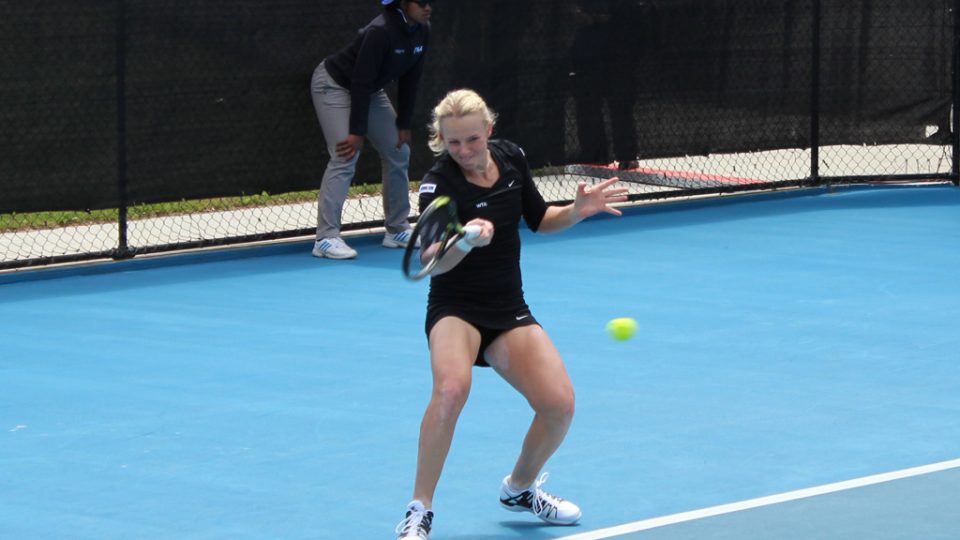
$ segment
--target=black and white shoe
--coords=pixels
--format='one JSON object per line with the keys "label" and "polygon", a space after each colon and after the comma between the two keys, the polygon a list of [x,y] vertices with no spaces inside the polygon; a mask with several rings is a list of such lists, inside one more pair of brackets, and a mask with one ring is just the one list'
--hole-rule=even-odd
{"label": "black and white shoe", "polygon": [[548,493],[541,489],[541,485],[546,482],[549,474],[543,473],[531,487],[519,493],[512,490],[509,485],[510,476],[506,477],[501,484],[500,495],[500,503],[505,509],[516,512],[530,512],[536,515],[545,522],[556,525],[574,525],[581,519],[581,509],[573,503]]}
{"label": "black and white shoe", "polygon": [[423,504],[418,500],[409,503],[405,518],[397,525],[395,531],[398,535],[397,540],[428,540],[430,535],[433,516],[433,511],[424,508]]}

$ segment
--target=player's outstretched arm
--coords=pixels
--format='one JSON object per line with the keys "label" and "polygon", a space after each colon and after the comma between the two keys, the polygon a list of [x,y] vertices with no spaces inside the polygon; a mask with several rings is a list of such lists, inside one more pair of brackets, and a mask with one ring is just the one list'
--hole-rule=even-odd
{"label": "player's outstretched arm", "polygon": [[627,201],[627,188],[613,187],[620,179],[614,177],[589,187],[584,181],[578,184],[577,191],[574,202],[563,207],[549,206],[537,232],[549,233],[562,231],[591,216],[604,212],[618,216],[623,215],[621,211],[609,204]]}

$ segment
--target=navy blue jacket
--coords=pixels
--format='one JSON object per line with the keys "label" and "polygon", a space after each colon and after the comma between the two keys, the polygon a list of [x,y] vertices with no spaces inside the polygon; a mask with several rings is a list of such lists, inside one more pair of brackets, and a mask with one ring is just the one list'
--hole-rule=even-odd
{"label": "navy blue jacket", "polygon": [[384,11],[359,31],[357,37],[347,46],[324,60],[325,67],[335,82],[351,92],[350,134],[366,135],[370,96],[383,88],[394,79],[398,81],[397,125],[398,129],[410,129],[415,100],[429,38],[429,26],[421,25],[410,26],[400,10]]}

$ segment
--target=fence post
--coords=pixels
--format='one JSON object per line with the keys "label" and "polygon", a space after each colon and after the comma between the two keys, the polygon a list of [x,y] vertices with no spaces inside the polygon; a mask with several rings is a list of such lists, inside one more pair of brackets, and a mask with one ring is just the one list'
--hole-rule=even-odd
{"label": "fence post", "polygon": [[116,56],[116,98],[117,108],[116,112],[117,162],[118,216],[118,246],[113,255],[114,259],[125,259],[134,256],[128,246],[127,208],[128,204],[127,145],[126,119],[126,0],[117,0],[117,15],[115,44]]}
{"label": "fence post", "polygon": [[955,186],[960,186],[960,118],[958,118],[958,106],[960,106],[960,0],[955,0],[952,5],[954,18],[952,74],[953,89],[952,108],[951,112],[952,114],[952,180]]}
{"label": "fence post", "polygon": [[820,71],[821,9],[820,0],[812,0],[812,15],[811,72],[811,92],[810,127],[811,153],[810,178],[818,186],[820,182],[819,165],[819,143],[820,97]]}

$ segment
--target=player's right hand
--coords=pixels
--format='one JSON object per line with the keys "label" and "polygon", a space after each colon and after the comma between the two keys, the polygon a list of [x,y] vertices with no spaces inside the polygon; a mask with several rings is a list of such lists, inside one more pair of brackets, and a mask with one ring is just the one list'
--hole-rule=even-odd
{"label": "player's right hand", "polygon": [[492,222],[479,218],[475,218],[464,225],[474,226],[478,226],[481,230],[480,234],[469,239],[468,243],[475,247],[481,247],[489,245],[492,240],[494,232],[494,227]]}

